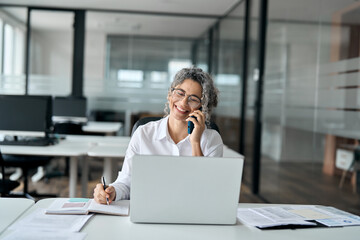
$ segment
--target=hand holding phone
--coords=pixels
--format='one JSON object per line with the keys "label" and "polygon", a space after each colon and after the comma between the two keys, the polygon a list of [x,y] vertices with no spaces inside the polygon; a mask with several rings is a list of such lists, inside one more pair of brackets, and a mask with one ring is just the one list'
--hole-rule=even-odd
{"label": "hand holding phone", "polygon": [[[194,123],[192,121],[188,121],[188,134],[191,134],[194,128]],[[196,119],[196,117],[192,116],[191,117]]]}

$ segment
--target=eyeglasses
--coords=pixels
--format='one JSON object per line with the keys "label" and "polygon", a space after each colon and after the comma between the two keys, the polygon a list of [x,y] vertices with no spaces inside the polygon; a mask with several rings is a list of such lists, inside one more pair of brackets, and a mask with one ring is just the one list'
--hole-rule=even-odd
{"label": "eyeglasses", "polygon": [[171,89],[172,93],[172,98],[173,96],[174,100],[179,100],[181,101],[187,96],[187,102],[191,108],[197,108],[201,103],[201,102],[200,98],[194,95],[188,95],[186,94],[184,90],[180,89],[173,88]]}

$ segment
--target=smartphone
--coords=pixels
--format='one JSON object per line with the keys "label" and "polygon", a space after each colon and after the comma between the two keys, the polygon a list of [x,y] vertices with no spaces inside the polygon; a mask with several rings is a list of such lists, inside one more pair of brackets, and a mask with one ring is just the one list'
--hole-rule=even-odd
{"label": "smartphone", "polygon": [[[194,123],[192,121],[188,121],[188,134],[191,134],[194,128]],[[196,117],[192,116],[190,117],[192,117],[196,119]]]}

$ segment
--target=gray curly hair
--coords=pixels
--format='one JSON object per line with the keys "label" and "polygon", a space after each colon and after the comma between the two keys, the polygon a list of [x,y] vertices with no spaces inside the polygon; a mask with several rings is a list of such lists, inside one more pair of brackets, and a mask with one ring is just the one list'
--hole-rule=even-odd
{"label": "gray curly hair", "polygon": [[[201,103],[202,111],[205,116],[205,121],[207,125],[210,123],[210,119],[212,110],[217,106],[218,102],[218,97],[219,91],[215,86],[212,77],[201,69],[194,67],[189,68],[184,68],[177,72],[171,85],[169,89],[168,95],[171,95],[171,89],[183,83],[185,79],[190,79],[200,84],[202,88],[202,92]],[[168,108],[169,102],[166,102],[164,111],[166,115],[165,116],[169,115]]]}

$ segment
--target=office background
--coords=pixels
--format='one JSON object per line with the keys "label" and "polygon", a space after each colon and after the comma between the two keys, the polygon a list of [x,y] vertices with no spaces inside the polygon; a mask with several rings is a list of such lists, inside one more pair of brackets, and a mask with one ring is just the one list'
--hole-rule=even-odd
{"label": "office background", "polygon": [[42,1],[0,0],[0,94],[50,94],[55,96],[84,95],[89,100],[87,113],[90,117],[124,122],[124,129],[119,134],[128,135],[134,120],[143,115],[162,115],[168,87],[174,73],[183,67],[195,65],[213,74],[216,84],[220,91],[220,103],[214,114],[225,144],[246,156],[244,182],[250,186],[252,191],[265,201],[273,203],[305,203],[331,205],[355,213],[360,213],[360,200],[353,172],[347,173],[343,188],[338,187],[343,170],[335,167],[336,149],[343,148],[352,151],[359,137],[359,23],[360,2],[352,0],[281,0],[169,1],[82,1]]}

